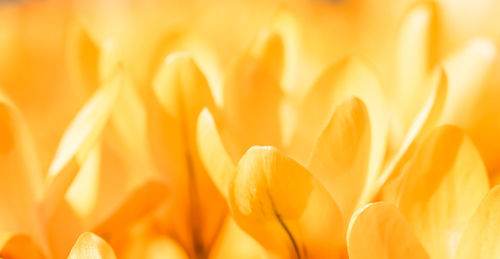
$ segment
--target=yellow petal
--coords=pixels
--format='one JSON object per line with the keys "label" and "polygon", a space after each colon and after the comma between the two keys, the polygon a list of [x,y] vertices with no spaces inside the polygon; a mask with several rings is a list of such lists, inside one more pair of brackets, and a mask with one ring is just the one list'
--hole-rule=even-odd
{"label": "yellow petal", "polygon": [[21,233],[30,235],[35,241],[42,245],[42,236],[38,219],[37,200],[41,195],[41,178],[42,174],[37,159],[32,141],[20,113],[0,91],[0,188],[1,192],[0,199],[0,232],[7,232],[16,234]]}
{"label": "yellow petal", "polygon": [[101,133],[109,118],[123,82],[121,71],[115,74],[114,78],[101,87],[79,112],[69,126],[62,138],[46,177],[46,191],[42,207],[42,213],[47,219],[64,196],[64,194],[71,183],[91,150],[99,140]]}
{"label": "yellow petal", "polygon": [[232,258],[253,259],[266,258],[266,251],[258,242],[238,227],[238,226],[231,217],[228,217],[225,222],[212,249],[211,250],[209,258],[214,259]]}
{"label": "yellow petal", "polygon": [[95,91],[99,85],[100,80],[98,70],[99,48],[92,38],[82,25],[77,23],[71,24],[68,35],[66,54],[68,73],[71,80],[72,84],[91,93]]}
{"label": "yellow petal", "polygon": [[226,199],[228,199],[228,188],[236,172],[236,168],[234,163],[227,152],[219,134],[212,115],[209,110],[205,108],[199,115],[197,129],[198,149],[200,158],[212,180]]}
{"label": "yellow petal", "polygon": [[104,240],[92,233],[87,232],[82,234],[81,234],[72,249],[68,257],[68,258],[73,259],[95,258],[96,259],[112,259],[116,258],[113,249]]}
{"label": "yellow petal", "polygon": [[312,173],[325,187],[330,194],[338,203],[344,214],[348,219],[356,207],[360,195],[365,185],[370,153],[371,135],[370,123],[365,105],[360,99],[355,97],[345,101],[338,105],[328,125],[318,139],[311,160],[309,167]]}
{"label": "yellow petal", "polygon": [[185,250],[173,239],[167,236],[163,233],[158,233],[157,229],[151,221],[147,220],[141,220],[135,224],[132,228],[119,235],[112,237],[109,242],[115,250],[118,258],[123,258],[127,259],[140,258],[150,259],[159,258],[185,259],[189,258]]}
{"label": "yellow petal", "polygon": [[156,157],[162,160],[168,159],[171,164],[164,164],[165,168],[171,170],[165,171],[174,183],[172,189],[172,201],[164,215],[164,222],[180,222],[178,224],[166,226],[173,235],[182,237],[180,242],[189,250],[195,251],[200,257],[208,251],[209,245],[213,240],[223,218],[226,208],[226,204],[214,184],[210,179],[203,166],[198,155],[197,136],[196,127],[199,114],[204,107],[214,109],[215,105],[207,82],[204,76],[193,59],[187,54],[177,53],[169,56],[159,71],[153,83],[153,88],[159,103],[163,108],[165,113],[163,118],[165,123],[162,127],[171,128],[164,132],[158,132],[163,144],[166,157]]}
{"label": "yellow petal", "polygon": [[402,214],[390,203],[381,202],[367,205],[355,213],[351,221],[348,232],[348,244],[349,258],[354,259],[362,258],[360,259],[371,258],[375,259],[382,258],[390,259],[409,258],[430,258],[414,234],[410,226]]}
{"label": "yellow petal", "polygon": [[466,121],[475,117],[475,113],[470,111],[474,106],[484,89],[483,85],[492,67],[497,56],[497,49],[494,43],[487,40],[478,39],[469,42],[464,48],[446,59],[443,63],[449,79],[449,99],[445,107],[442,122],[462,125]]}
{"label": "yellow petal", "polygon": [[436,48],[436,32],[437,28],[436,21],[436,8],[434,4],[430,3],[423,3],[415,6],[408,11],[400,26],[397,40],[396,57],[396,84],[394,87],[395,94],[394,99],[398,105],[401,118],[405,133],[422,105],[425,101],[428,94],[431,90],[428,86],[424,84],[431,70],[436,58],[436,53],[434,53]]}
{"label": "yellow petal", "polygon": [[263,147],[253,146],[241,159],[237,168],[237,173],[229,190],[230,205],[233,216],[237,224],[254,238],[271,253],[283,257],[301,257],[307,253],[311,258],[331,257],[342,253],[342,237],[344,233],[342,216],[336,204],[330,197],[324,188],[312,177],[308,171],[293,160],[281,154],[274,147]]}
{"label": "yellow petal", "polygon": [[65,195],[65,199],[73,209],[81,218],[85,218],[90,215],[94,207],[98,197],[99,171],[101,163],[101,150],[99,145],[96,145],[92,151],[89,154],[87,158],[83,163],[80,170],[76,176],[73,182],[68,189]]}
{"label": "yellow petal", "polygon": [[304,100],[302,105],[296,133],[291,151],[293,157],[307,157],[311,153],[314,143],[310,139],[316,139],[327,125],[330,118],[334,111],[335,106],[348,97],[355,96],[359,98],[366,104],[371,126],[371,138],[372,142],[370,150],[371,157],[369,162],[367,180],[369,182],[374,182],[378,174],[385,152],[388,121],[385,98],[383,94],[377,74],[362,60],[355,58],[351,58],[334,65],[326,70],[319,78]]}
{"label": "yellow petal", "polygon": [[[437,76],[433,77],[431,82],[434,86],[434,88],[430,95],[413,121],[397,151],[392,158],[391,157],[388,164],[384,169],[380,177],[377,182],[377,186],[376,191],[380,190],[383,185],[383,199],[387,201],[394,201],[398,193],[397,190],[400,187],[402,178],[401,171],[404,165],[414,152],[417,146],[418,141],[425,137],[441,118],[444,107],[446,104],[447,92],[447,77],[443,70],[437,71]],[[375,191],[372,195],[376,195]]]}
{"label": "yellow petal", "polygon": [[116,209],[109,215],[105,215],[105,219],[101,219],[101,223],[94,228],[96,233],[101,233],[104,235],[110,235],[120,229],[124,229],[139,218],[143,217],[149,213],[155,208],[158,207],[161,202],[167,199],[168,188],[167,188],[166,184],[160,181],[151,180],[139,186],[125,199],[123,203],[118,205]]}
{"label": "yellow petal", "polygon": [[418,149],[414,157],[408,161],[403,172],[406,178],[399,200],[399,207],[403,215],[407,218],[415,233],[431,257],[436,258],[452,258],[454,254],[461,236],[473,212],[488,190],[489,185],[486,171],[479,154],[472,143],[462,130],[453,126],[442,126],[431,132]]}
{"label": "yellow petal", "polygon": [[224,104],[223,110],[224,114],[224,120],[229,131],[234,135],[234,139],[239,142],[236,150],[230,152],[235,153],[237,157],[241,157],[245,151],[253,145],[273,145],[279,147],[281,146],[281,137],[280,114],[282,93],[279,80],[276,76],[277,71],[281,71],[278,64],[273,64],[272,60],[272,56],[281,56],[282,48],[282,42],[272,34],[263,41],[263,43],[254,43],[258,46],[251,46],[250,51],[238,59],[228,74],[225,81],[223,94]]}
{"label": "yellow petal", "polygon": [[41,250],[33,241],[28,235],[13,235],[5,232],[0,235],[0,257],[5,258],[20,258],[41,259],[45,257]]}
{"label": "yellow petal", "polygon": [[500,224],[498,219],[500,218],[500,186],[496,186],[488,192],[486,196],[482,201],[469,222],[460,242],[455,259],[470,258],[476,258],[481,259],[492,258],[496,258],[500,257],[500,249],[499,245],[500,239]]}

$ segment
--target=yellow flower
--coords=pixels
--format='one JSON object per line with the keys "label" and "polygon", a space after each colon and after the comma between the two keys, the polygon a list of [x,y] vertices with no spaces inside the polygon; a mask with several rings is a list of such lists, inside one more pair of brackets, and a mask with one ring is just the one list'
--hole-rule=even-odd
{"label": "yellow flower", "polygon": [[493,23],[500,8],[495,0],[482,0],[470,5],[455,1],[390,1],[384,5],[372,0],[346,1],[182,1],[49,1],[0,4],[0,209],[0,258],[261,258],[489,258],[498,255],[499,188],[500,166],[499,65],[500,26]]}

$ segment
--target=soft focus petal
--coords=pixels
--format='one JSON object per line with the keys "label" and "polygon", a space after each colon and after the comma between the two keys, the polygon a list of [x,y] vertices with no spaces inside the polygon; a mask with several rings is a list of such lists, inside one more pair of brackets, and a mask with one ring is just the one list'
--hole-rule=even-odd
{"label": "soft focus petal", "polygon": [[434,88],[419,112],[414,119],[407,133],[394,156],[389,161],[377,182],[377,192],[381,189],[383,199],[387,201],[395,201],[398,192],[397,188],[399,188],[403,179],[402,170],[408,160],[415,151],[417,145],[429,132],[441,118],[442,112],[446,104],[448,87],[446,74],[440,69],[430,82]]}
{"label": "soft focus petal", "polygon": [[467,120],[469,116],[473,117],[475,113],[470,111],[484,89],[484,84],[497,55],[497,49],[494,43],[490,41],[478,39],[470,42],[461,50],[447,58],[444,62],[444,67],[447,73],[449,81],[449,100],[445,108],[442,121],[446,123],[463,123]]}
{"label": "soft focus petal", "polygon": [[137,223],[131,228],[125,231],[120,232],[120,235],[111,238],[110,243],[115,250],[118,258],[123,258],[127,259],[140,258],[150,259],[159,258],[185,259],[189,258],[184,250],[176,241],[165,235],[156,232],[154,226],[149,223],[151,222],[142,220]]}
{"label": "soft focus petal", "polygon": [[7,232],[16,234],[21,233],[29,235],[38,245],[43,245],[39,220],[38,219],[37,200],[41,194],[41,171],[35,153],[32,141],[19,112],[1,92],[0,94],[0,188],[1,192],[0,199],[0,233]]}
{"label": "soft focus petal", "polygon": [[229,150],[233,157],[241,157],[245,151],[253,145],[270,145],[281,147],[281,139],[280,112],[283,93],[280,84],[280,78],[283,64],[281,60],[275,60],[274,57],[282,59],[283,43],[277,34],[266,34],[264,38],[256,42],[250,47],[249,51],[237,60],[225,79],[223,96],[224,100],[223,113],[226,126],[233,136],[239,145],[228,147],[235,150]]}
{"label": "soft focus petal", "polygon": [[258,242],[238,227],[238,226],[230,216],[226,220],[212,249],[209,258],[214,259],[232,258],[251,259],[265,259],[267,254],[265,250]]}
{"label": "soft focus petal", "polygon": [[[370,159],[368,169],[367,181],[373,183],[378,175],[385,154],[388,119],[385,98],[381,88],[378,76],[372,68],[362,60],[355,58],[351,58],[334,65],[324,71],[306,97],[302,105],[297,128],[296,137],[293,142],[292,157],[300,158],[309,155],[312,150],[314,142],[310,139],[316,139],[326,126],[334,111],[335,106],[347,98],[353,96],[360,98],[366,105],[370,121],[371,133]],[[363,194],[363,196],[371,192],[372,187],[370,185]]]}
{"label": "soft focus petal", "polygon": [[[223,219],[226,208],[226,204],[216,187],[207,174],[198,155],[197,136],[196,128],[199,114],[205,106],[213,110],[215,106],[207,80],[193,58],[184,53],[175,53],[167,57],[160,69],[153,82],[153,89],[159,103],[163,109],[162,122],[167,131],[163,132],[157,132],[165,147],[160,147],[165,157],[158,156],[155,158],[171,162],[167,164],[162,162],[165,173],[173,183],[172,199],[165,209],[162,225],[189,250],[190,256],[205,256]],[[180,224],[171,224],[167,222],[177,222]]]}
{"label": "soft focus petal", "polygon": [[0,258],[21,258],[40,259],[45,258],[44,254],[38,246],[33,241],[28,235],[22,235],[24,234],[17,235],[13,235],[9,233],[4,232],[0,234]]}
{"label": "soft focus petal", "polygon": [[312,177],[308,171],[293,160],[281,154],[274,147],[260,147],[256,146],[249,149],[239,162],[237,172],[229,191],[231,212],[237,224],[254,238],[271,253],[281,257],[301,257],[306,254],[312,258],[321,258],[338,256],[344,253],[342,239],[344,231],[342,216],[334,200],[332,200],[324,188]]}
{"label": "soft focus petal", "polygon": [[332,197],[337,201],[343,212],[348,219],[355,209],[359,198],[366,183],[366,177],[368,170],[368,164],[370,156],[371,134],[370,122],[368,117],[368,113],[364,104],[359,98],[351,98],[338,105],[328,125],[317,140],[316,146],[313,152],[309,167],[312,173],[325,187]]}
{"label": "soft focus petal", "polygon": [[399,112],[400,118],[403,122],[403,132],[406,132],[427,96],[430,91],[429,85],[425,83],[436,60],[436,32],[437,28],[436,21],[436,8],[434,4],[428,3],[423,3],[415,6],[409,10],[402,22],[399,29],[399,34],[396,43],[397,47],[396,54],[396,84],[393,89],[395,93],[393,101],[397,103],[400,108],[395,112]]}
{"label": "soft focus petal", "polygon": [[500,217],[500,186],[496,186],[488,192],[486,196],[482,201],[469,222],[458,247],[455,259],[470,258],[477,258],[479,259],[494,258],[500,257],[500,249],[499,245],[500,239],[500,224],[498,220]]}
{"label": "soft focus petal", "polygon": [[349,258],[354,259],[362,259],[371,258],[375,259],[382,258],[388,259],[411,258],[430,258],[414,234],[410,226],[402,214],[394,206],[389,203],[380,202],[368,205],[356,212],[351,221],[348,232],[348,244]]}
{"label": "soft focus petal", "polygon": [[116,258],[115,254],[112,248],[103,240],[99,237],[92,233],[86,232],[81,235],[73,247],[68,257],[70,259],[82,259],[86,258],[105,259],[112,259]]}
{"label": "soft focus petal", "polygon": [[118,96],[123,83],[122,72],[117,72],[114,78],[108,82],[96,92],[80,111],[69,126],[60,142],[59,146],[46,178],[46,191],[43,203],[43,211],[44,217],[49,217],[63,197],[67,189],[70,185],[91,150],[99,140],[103,129],[107,122],[111,114],[113,106]]}
{"label": "soft focus petal", "polygon": [[442,126],[431,132],[418,149],[415,155],[407,164],[403,172],[406,178],[399,199],[399,207],[403,215],[407,218],[415,233],[430,256],[437,258],[452,258],[455,253],[458,243],[469,219],[489,188],[487,175],[483,163],[479,154],[472,143],[462,130],[453,126]]}
{"label": "soft focus petal", "polygon": [[199,115],[197,129],[198,148],[201,160],[203,163],[212,180],[215,184],[223,196],[228,200],[228,188],[230,183],[233,179],[236,172],[236,167],[226,150],[220,136],[213,117],[208,109],[204,109]]}

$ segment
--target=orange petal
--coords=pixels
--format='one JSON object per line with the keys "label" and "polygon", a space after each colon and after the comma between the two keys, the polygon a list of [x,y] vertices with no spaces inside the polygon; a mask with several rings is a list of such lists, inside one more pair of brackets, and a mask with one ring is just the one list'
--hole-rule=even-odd
{"label": "orange petal", "polygon": [[99,225],[95,227],[95,232],[108,235],[120,229],[124,229],[139,218],[143,217],[149,213],[163,201],[167,199],[168,188],[165,184],[159,181],[150,180],[138,187],[127,197],[123,203],[119,205],[116,209],[112,211],[112,214],[106,216]]}
{"label": "orange petal", "polygon": [[41,259],[45,257],[38,245],[35,244],[31,238],[27,235],[13,235],[5,232],[0,235],[0,258],[20,258]]}
{"label": "orange petal", "polygon": [[360,259],[371,258],[375,259],[382,258],[390,259],[407,258],[430,258],[412,231],[411,227],[401,213],[390,203],[381,202],[368,205],[356,212],[351,221],[348,232],[348,244],[349,258],[354,259],[362,258]]}
{"label": "orange petal", "polygon": [[0,232],[17,233],[29,234],[35,241],[42,245],[42,236],[38,219],[37,200],[41,195],[42,186],[41,181],[42,175],[34,149],[32,141],[20,113],[0,91],[0,188],[1,192],[0,199]]}
{"label": "orange petal", "polygon": [[44,218],[48,218],[53,211],[64,196],[64,194],[78,172],[89,153],[99,140],[104,127],[108,121],[122,85],[123,81],[122,75],[120,70],[112,80],[104,84],[85,105],[76,116],[67,129],[60,142],[52,163],[46,177],[46,191],[42,206],[42,211]]}
{"label": "orange petal", "polygon": [[453,126],[442,126],[431,132],[418,149],[414,157],[408,161],[403,172],[406,178],[399,199],[399,207],[403,215],[407,218],[415,233],[432,258],[451,258],[454,254],[461,236],[473,212],[488,190],[489,186],[486,171],[480,156],[472,143],[462,130]]}
{"label": "orange petal", "polygon": [[115,254],[112,248],[104,240],[92,233],[88,232],[81,234],[72,249],[68,257],[68,258],[73,259],[95,258],[98,259],[112,259],[116,258]]}
{"label": "orange petal", "polygon": [[500,249],[499,245],[500,239],[500,224],[498,219],[500,218],[500,186],[496,186],[490,190],[486,196],[482,201],[469,222],[460,242],[458,248],[455,259],[470,258],[476,258],[481,259],[492,258],[496,258],[500,257]]}
{"label": "orange petal", "polygon": [[185,259],[189,258],[185,250],[173,239],[163,234],[157,232],[157,229],[150,220],[146,219],[138,222],[131,228],[111,238],[109,242],[116,251],[117,257],[126,259],[141,258],[150,259],[159,258]]}
{"label": "orange petal", "polygon": [[173,182],[172,199],[165,214],[165,222],[175,221],[180,223],[173,225],[169,223],[166,227],[172,230],[172,235],[181,236],[180,241],[186,247],[191,247],[198,253],[206,253],[210,244],[213,240],[225,213],[226,204],[202,165],[198,152],[196,127],[199,114],[204,107],[213,109],[215,105],[207,81],[195,62],[188,54],[177,53],[169,56],[158,72],[153,84],[153,88],[157,98],[165,113],[164,119],[173,123],[162,125],[171,129],[159,134],[170,134],[159,138],[173,141],[173,145],[168,141],[162,142],[168,146],[164,149],[167,154],[167,158],[158,157],[162,159],[169,159],[172,164],[164,166],[179,170],[172,170],[166,171]]}
{"label": "orange petal", "polygon": [[365,105],[360,99],[354,97],[343,102],[337,107],[328,125],[317,140],[316,146],[313,152],[309,168],[313,174],[325,187],[330,194],[338,203],[347,218],[349,218],[356,206],[360,196],[366,183],[366,178],[370,153],[371,132],[370,123]]}
{"label": "orange petal", "polygon": [[255,259],[265,258],[266,254],[265,250],[258,242],[238,227],[238,226],[230,216],[226,220],[210,253],[209,259],[228,258]]}

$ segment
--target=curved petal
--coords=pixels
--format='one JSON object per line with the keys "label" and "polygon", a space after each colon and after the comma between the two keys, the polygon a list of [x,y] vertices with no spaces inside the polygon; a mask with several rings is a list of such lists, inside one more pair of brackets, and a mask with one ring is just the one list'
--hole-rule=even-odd
{"label": "curved petal", "polygon": [[238,59],[232,68],[228,73],[224,85],[223,99],[224,99],[223,116],[225,124],[231,134],[234,134],[234,139],[238,141],[238,146],[229,153],[234,153],[236,157],[241,157],[245,151],[253,145],[273,145],[279,147],[281,146],[281,126],[280,113],[283,95],[277,74],[281,74],[282,68],[282,61],[274,60],[273,56],[280,58],[282,57],[282,43],[279,37],[275,34],[270,34],[262,40],[255,42],[248,52]]}
{"label": "curved petal", "polygon": [[148,214],[155,208],[159,206],[161,202],[166,200],[168,196],[168,189],[165,183],[157,180],[150,180],[139,186],[131,192],[121,205],[120,203],[117,207],[110,215],[106,215],[98,225],[94,227],[94,231],[103,235],[108,236],[120,229],[124,229],[133,222]]}
{"label": "curved petal", "polygon": [[0,257],[9,258],[20,258],[41,259],[46,258],[42,251],[38,245],[34,243],[30,236],[21,234],[15,235],[5,232],[0,235]]}
{"label": "curved petal", "polygon": [[283,155],[276,148],[254,146],[243,156],[238,165],[236,175],[229,189],[230,206],[232,214],[237,224],[254,238],[271,253],[281,257],[300,258],[306,254],[313,258],[326,258],[336,256],[342,253],[344,232],[342,216],[335,202],[318,182],[312,178],[309,172],[293,160]]}
{"label": "curved petal", "polygon": [[311,158],[309,167],[312,173],[338,203],[342,210],[344,215],[348,219],[357,206],[358,200],[365,186],[368,169],[368,164],[370,156],[371,134],[370,123],[365,105],[360,99],[354,97],[345,101],[338,105],[328,125],[318,139]]}
{"label": "curved petal", "polygon": [[349,258],[354,259],[359,259],[371,258],[375,259],[382,258],[390,259],[407,258],[430,258],[414,234],[410,226],[402,214],[390,203],[381,202],[368,205],[356,212],[352,219],[349,227],[347,239],[348,243]]}
{"label": "curved petal", "polygon": [[416,5],[410,9],[400,25],[399,32],[396,43],[396,84],[394,87],[395,94],[393,97],[399,107],[400,117],[403,123],[403,132],[406,132],[420,108],[425,101],[429,92],[432,91],[425,83],[436,60],[436,33],[437,29],[436,18],[436,7],[434,4],[425,2]]}
{"label": "curved petal", "polygon": [[162,163],[166,173],[173,183],[171,195],[172,199],[163,213],[164,222],[177,222],[178,224],[170,224],[161,223],[171,235],[179,239],[183,246],[200,256],[205,256],[223,219],[226,208],[226,203],[206,172],[199,156],[197,141],[197,122],[199,114],[204,107],[214,109],[215,105],[207,81],[195,62],[190,56],[182,53],[176,53],[168,56],[153,82],[153,89],[157,99],[164,111],[162,126],[168,131],[162,132],[157,132],[160,141],[162,153],[156,155],[156,159]]}
{"label": "curved petal", "polygon": [[37,199],[41,197],[42,185],[41,181],[42,173],[35,152],[33,144],[20,113],[0,91],[0,188],[1,192],[0,199],[0,232],[19,233],[29,234],[33,239],[41,245],[43,245],[42,235],[38,216]]}
{"label": "curved petal", "polygon": [[158,233],[154,225],[148,220],[138,222],[130,229],[119,235],[112,237],[109,242],[115,250],[118,258],[123,258],[127,259],[140,258],[150,259],[159,258],[185,259],[189,258],[185,250],[173,239],[164,234]]}
{"label": "curved petal", "polygon": [[500,224],[498,220],[500,217],[500,186],[496,186],[488,192],[486,196],[482,201],[469,222],[460,242],[458,248],[455,259],[470,258],[477,258],[479,259],[494,258],[500,257],[500,249],[499,245],[500,239]]}
{"label": "curved petal", "polygon": [[462,125],[466,121],[471,118],[468,116],[475,116],[473,112],[469,112],[478,101],[481,93],[484,89],[483,84],[493,65],[498,52],[494,43],[487,40],[477,39],[471,41],[461,50],[444,60],[443,64],[449,79],[449,99],[445,107],[442,122]]}
{"label": "curved petal", "polygon": [[460,128],[452,126],[443,126],[432,131],[419,147],[414,157],[408,161],[403,172],[406,179],[399,198],[399,207],[403,215],[407,218],[415,233],[432,258],[452,258],[454,254],[461,236],[471,216],[481,200],[489,189],[489,185],[486,171],[480,156],[472,143]]}
{"label": "curved petal", "polygon": [[86,258],[105,259],[115,259],[116,257],[114,252],[112,248],[104,240],[92,233],[88,232],[81,234],[72,249],[68,257],[70,259],[82,259]]}
{"label": "curved petal", "polygon": [[443,70],[440,70],[434,78],[432,84],[435,85],[432,92],[412,123],[397,151],[386,166],[377,182],[377,186],[376,190],[382,189],[382,195],[384,200],[389,201],[394,201],[398,193],[398,189],[402,182],[402,178],[401,172],[403,167],[407,161],[415,151],[417,144],[423,137],[427,135],[440,119],[446,102],[448,89],[447,78]]}
{"label": "curved petal", "polygon": [[228,217],[225,222],[212,249],[211,250],[209,258],[212,259],[234,258],[249,259],[261,259],[266,258],[266,251],[258,242],[238,227],[238,226],[231,217]]}
{"label": "curved petal", "polygon": [[[365,61],[355,58],[351,58],[338,63],[326,70],[319,78],[304,100],[300,111],[296,135],[291,147],[292,157],[307,157],[312,150],[314,142],[311,139],[315,140],[326,126],[334,111],[334,107],[347,98],[352,96],[356,96],[366,104],[371,126],[371,138],[372,142],[370,150],[370,159],[368,169],[367,181],[371,183],[374,182],[379,173],[380,168],[385,154],[388,123],[388,119],[385,98],[382,91],[378,77],[372,68],[367,65]],[[371,187],[366,189],[363,195],[367,195],[372,188]]]}
{"label": "curved petal", "polygon": [[42,203],[42,211],[44,218],[48,218],[53,211],[64,196],[64,194],[78,172],[89,153],[98,141],[105,126],[109,119],[123,83],[123,76],[121,71],[117,71],[113,79],[103,85],[85,105],[76,116],[67,129],[60,143],[46,177],[46,191],[44,199]]}
{"label": "curved petal", "polygon": [[200,158],[212,180],[226,199],[228,199],[228,190],[230,182],[232,181],[236,172],[236,167],[226,150],[212,116],[209,110],[205,108],[200,114],[198,120],[197,131],[198,149]]}

